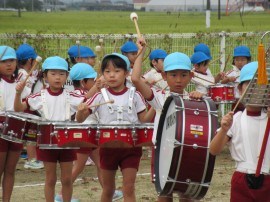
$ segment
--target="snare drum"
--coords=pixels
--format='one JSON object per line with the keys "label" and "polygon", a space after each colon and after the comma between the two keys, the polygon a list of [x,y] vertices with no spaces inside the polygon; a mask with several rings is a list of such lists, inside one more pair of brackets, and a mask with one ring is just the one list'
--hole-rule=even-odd
{"label": "snare drum", "polygon": [[63,147],[97,147],[98,145],[98,140],[96,134],[96,125],[85,124],[73,123],[67,123],[63,125],[59,125],[57,124],[55,125],[55,129],[57,132],[58,146]]}
{"label": "snare drum", "polygon": [[133,136],[134,141],[134,145],[138,147],[147,146],[153,146],[152,139],[154,126],[153,123],[147,123],[145,124],[136,124],[135,129],[136,127],[136,133],[134,137]]}
{"label": "snare drum", "polygon": [[[23,143],[27,142],[35,144],[36,140],[36,136],[38,127],[38,122],[40,121],[40,117],[31,114],[20,112],[7,112],[5,115],[5,120],[3,124],[2,136],[0,137],[3,138],[3,139],[17,143]],[[27,135],[31,133],[32,135],[28,137]]]}
{"label": "snare drum", "polygon": [[208,189],[212,176],[214,167],[215,157],[209,153],[209,144],[215,133],[218,124],[217,113],[215,103],[211,100],[196,101],[188,100],[184,100],[179,96],[171,95],[165,102],[158,126],[156,147],[155,150],[154,169],[155,185],[157,191],[161,196],[165,196],[175,192],[181,193],[185,196],[198,200],[204,197]]}
{"label": "snare drum", "polygon": [[59,147],[58,144],[58,132],[56,129],[56,125],[67,125],[67,123],[65,122],[53,122],[43,121],[39,123],[39,127],[37,141],[37,146],[41,149],[78,149],[78,147]]}
{"label": "snare drum", "polygon": [[212,85],[208,87],[208,96],[209,96],[217,103],[233,103],[235,102],[234,87],[235,86],[227,85]]}
{"label": "snare drum", "polygon": [[100,124],[98,125],[97,126],[97,134],[99,141],[99,145],[100,147],[117,148],[129,148],[134,146],[133,137],[134,136],[136,131],[135,129],[135,125],[131,124],[126,124],[110,125]]}

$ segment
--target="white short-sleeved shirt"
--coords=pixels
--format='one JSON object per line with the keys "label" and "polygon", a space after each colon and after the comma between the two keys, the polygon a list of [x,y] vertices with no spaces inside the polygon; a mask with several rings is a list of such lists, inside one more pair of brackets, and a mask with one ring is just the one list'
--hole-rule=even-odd
{"label": "white short-sleeved shirt", "polygon": [[157,82],[153,85],[153,87],[158,89],[161,90],[166,88],[167,86],[167,82],[163,80],[161,73],[159,73],[154,69],[152,67],[152,69],[143,75],[143,79],[144,77],[149,83],[153,82]]}
{"label": "white short-sleeved shirt", "polygon": [[[154,128],[152,140],[153,144],[155,144],[156,140],[157,131],[160,117],[163,107],[164,104],[167,98],[170,94],[170,93],[166,91],[166,92],[152,88],[152,97],[148,100],[146,101],[155,109],[156,113],[154,123]],[[188,94],[185,90],[183,96],[186,100],[188,98]]]}
{"label": "white short-sleeved shirt", "polygon": [[73,115],[77,110],[78,105],[84,101],[85,100],[85,96],[79,95],[73,92],[67,92],[66,90],[62,89],[57,93],[52,92],[49,87],[48,89],[44,89],[45,95],[44,93],[47,106],[48,114],[48,118],[45,118],[44,109],[43,103],[42,100],[41,92],[34,94],[31,95],[26,98],[26,102],[28,106],[28,108],[32,111],[36,111],[40,114],[43,119],[46,119],[52,121],[65,121],[66,119],[66,103],[67,105],[66,91],[69,95],[68,99],[70,104],[70,115]]}
{"label": "white short-sleeved shirt", "polygon": [[[16,93],[16,88],[17,82],[16,84],[15,79],[10,80],[4,77],[2,77],[0,83],[0,111],[14,111],[14,101]],[[29,95],[25,87],[21,95],[21,97],[22,99]]]}
{"label": "white short-sleeved shirt", "polygon": [[239,89],[238,91],[238,86],[240,82],[240,70],[235,66],[234,65],[232,70],[228,72],[226,76],[229,77],[236,77],[236,81],[234,82],[230,82],[227,84],[232,85],[234,86],[234,92],[235,98],[240,98]]}
{"label": "white short-sleeved shirt", "polygon": [[[38,70],[33,70],[31,74],[27,80],[26,86],[25,87],[29,93],[30,95],[31,93],[31,91],[33,86],[37,80],[38,74]],[[20,67],[18,74],[19,72],[17,79],[18,82],[21,82],[25,80],[28,75],[27,71],[21,68]]]}
{"label": "white short-sleeved shirt", "polygon": [[[256,171],[258,159],[260,152],[266,126],[267,120],[267,114],[262,110],[261,115],[257,116],[253,116],[247,115],[247,111],[245,109],[243,112],[239,112],[235,114],[233,118],[233,122],[232,126],[226,134],[231,138],[228,144],[231,154],[232,158],[236,161],[236,170],[247,173],[255,173]],[[262,172],[269,173],[270,163],[270,138],[268,141],[263,163],[262,166]]]}
{"label": "white short-sleeved shirt", "polygon": [[75,90],[73,85],[73,81],[70,79],[69,74],[64,85],[64,88],[71,92]]}
{"label": "white short-sleeved shirt", "polygon": [[[89,115],[85,121],[84,120],[83,124],[97,124],[99,121],[97,115],[97,113]],[[86,94],[86,92],[80,89],[75,89],[74,92],[75,93],[79,95],[81,95],[85,96]]]}
{"label": "white short-sleeved shirt", "polygon": [[[146,109],[146,105],[145,104],[144,99],[139,92],[136,91],[134,95],[133,102],[132,113],[127,113],[127,111],[123,111],[123,123],[130,122],[128,123],[133,123],[135,124],[140,122],[138,118],[137,114],[142,112]],[[107,104],[103,104],[105,105],[102,105],[91,108],[92,113],[98,113],[99,121],[100,124],[106,124],[115,123],[117,120],[117,112],[110,113]],[[117,93],[111,90],[110,88],[106,89],[107,94],[109,98],[109,100],[114,100],[113,106],[120,106],[127,107],[129,99],[130,89],[126,87],[126,88],[121,91],[122,92],[117,92]],[[104,100],[102,93],[96,93],[92,98],[87,101],[87,105],[89,106],[93,105],[97,105],[105,102],[105,98]]]}
{"label": "white short-sleeved shirt", "polygon": [[196,72],[194,72],[194,76],[191,81],[191,82],[195,84],[195,87],[196,91],[197,91],[206,95],[208,94],[208,86],[216,84],[215,83],[215,79],[212,74],[203,74]]}

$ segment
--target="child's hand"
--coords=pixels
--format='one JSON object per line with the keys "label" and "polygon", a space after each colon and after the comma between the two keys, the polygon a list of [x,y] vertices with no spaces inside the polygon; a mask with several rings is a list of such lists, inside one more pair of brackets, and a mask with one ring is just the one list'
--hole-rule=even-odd
{"label": "child's hand", "polygon": [[145,49],[145,45],[146,43],[144,38],[142,37],[138,37],[137,42],[136,43],[139,50]]}
{"label": "child's hand", "polygon": [[18,82],[15,89],[16,89],[16,93],[19,94],[21,94],[26,84],[26,82]]}
{"label": "child's hand", "polygon": [[232,76],[233,77],[228,77],[230,83],[231,82],[235,82],[236,81],[236,77]]}
{"label": "child's hand", "polygon": [[100,89],[106,87],[106,82],[103,76],[100,77],[100,78],[96,80],[96,86],[100,92]]}
{"label": "child's hand", "polygon": [[78,112],[83,112],[88,110],[88,105],[85,103],[80,103],[82,104],[78,105]]}
{"label": "child's hand", "polygon": [[197,91],[193,91],[189,93],[189,97],[193,99],[202,99],[204,95],[204,94]]}
{"label": "child's hand", "polygon": [[230,111],[232,112],[230,112],[223,117],[221,121],[221,128],[225,131],[227,132],[231,127],[233,122],[233,116],[234,112]]}

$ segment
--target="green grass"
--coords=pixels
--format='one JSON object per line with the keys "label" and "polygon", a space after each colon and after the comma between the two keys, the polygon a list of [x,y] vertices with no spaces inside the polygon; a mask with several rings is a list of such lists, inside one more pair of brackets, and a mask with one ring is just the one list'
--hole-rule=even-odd
{"label": "green grass", "polygon": [[[18,33],[22,32],[31,33],[57,33],[80,34],[117,34],[136,33],[135,27],[129,16],[131,12],[105,12],[83,11],[54,12],[50,13],[40,12],[23,12],[21,18],[17,17],[17,12],[6,12],[0,11],[0,33]],[[169,16],[164,12],[137,12],[139,17],[138,21],[140,30],[142,34],[161,33],[177,33],[212,32],[221,32],[219,31],[236,32],[265,31],[269,30],[269,24],[270,14],[265,12],[261,13],[249,13],[244,15],[243,17],[244,27],[238,13],[234,13],[229,16],[222,15],[220,20],[217,19],[217,13],[212,12],[211,17],[211,27],[207,29],[205,26],[205,13],[195,13],[173,13]]]}

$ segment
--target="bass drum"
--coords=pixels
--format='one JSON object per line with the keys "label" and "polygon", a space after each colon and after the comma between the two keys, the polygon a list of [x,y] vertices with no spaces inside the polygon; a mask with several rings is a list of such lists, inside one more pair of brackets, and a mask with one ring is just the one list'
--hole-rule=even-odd
{"label": "bass drum", "polygon": [[155,186],[157,191],[160,196],[165,196],[174,193],[180,193],[186,197],[198,200],[204,197],[208,189],[212,176],[214,167],[215,159],[216,158],[209,153],[209,145],[216,131],[218,123],[218,117],[215,103],[209,99],[201,101],[189,100],[183,100],[183,98],[177,95],[171,95],[165,102],[158,126],[156,146],[155,148],[154,173]]}

